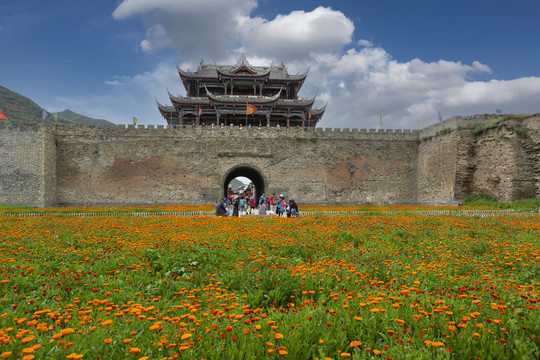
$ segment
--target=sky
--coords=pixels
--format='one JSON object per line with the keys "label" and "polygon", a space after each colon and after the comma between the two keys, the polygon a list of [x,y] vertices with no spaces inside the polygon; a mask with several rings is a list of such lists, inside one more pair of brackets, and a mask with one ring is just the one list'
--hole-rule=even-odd
{"label": "sky", "polygon": [[460,115],[491,114],[500,109],[504,113],[540,113],[540,27],[538,23],[540,0],[379,0],[288,1],[280,0],[20,0],[14,1],[0,0],[0,84],[30,98],[51,113],[68,109],[90,117],[106,119],[117,124],[130,124],[134,115],[140,124],[166,125],[156,106],[156,100],[170,106],[167,90],[176,95],[186,95],[175,66],[194,71],[202,59],[207,63],[234,64],[243,53],[252,65],[285,64],[290,75],[310,71],[299,95],[302,99],[317,95],[315,107],[328,106],[319,126],[325,128],[379,128],[381,117],[385,129],[413,129],[426,127],[438,121],[438,112],[444,118]]}

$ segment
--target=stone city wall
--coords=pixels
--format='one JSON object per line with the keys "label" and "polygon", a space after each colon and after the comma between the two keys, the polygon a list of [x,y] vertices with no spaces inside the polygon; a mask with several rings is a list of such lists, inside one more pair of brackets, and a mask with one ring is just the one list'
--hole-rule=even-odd
{"label": "stone city wall", "polygon": [[223,128],[144,126],[93,127],[34,124],[30,125],[16,125],[0,124],[0,203],[41,206],[56,205],[129,205],[214,203],[223,194],[227,182],[236,176],[246,176],[267,193],[282,193],[304,204],[416,203],[433,204],[447,204],[461,201],[469,194],[479,194],[503,200],[513,200],[525,197],[540,197],[540,116],[534,116],[521,120],[508,120],[501,125],[479,132],[474,131],[474,125],[491,118],[486,115],[473,117],[458,117],[446,120],[421,131],[349,129]]}
{"label": "stone city wall", "polygon": [[262,128],[167,128],[158,127],[98,128],[57,126],[57,202],[62,205],[96,204],[188,204],[213,203],[223,194],[226,175],[239,167],[252,170],[261,176],[266,193],[282,193],[306,204],[348,204],[368,202],[383,203],[415,203],[415,189],[417,132],[359,130],[317,130]]}

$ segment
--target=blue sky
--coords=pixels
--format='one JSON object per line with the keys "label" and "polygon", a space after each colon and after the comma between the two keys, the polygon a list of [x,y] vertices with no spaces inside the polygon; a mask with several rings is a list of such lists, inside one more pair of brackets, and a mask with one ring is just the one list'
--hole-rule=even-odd
{"label": "blue sky", "polygon": [[384,128],[409,128],[424,127],[437,121],[437,114],[440,110],[443,117],[495,112],[497,108],[506,113],[540,113],[540,29],[537,18],[540,13],[540,1],[466,0],[371,1],[187,0],[91,0],[0,1],[0,85],[29,97],[51,112],[68,109],[96,118],[104,118],[119,124],[128,124],[135,115],[141,124],[165,124],[157,109],[154,97],[168,106],[167,88],[175,95],[184,95],[174,64],[194,71],[200,60],[225,64],[233,63],[243,53],[254,66],[284,62],[290,73],[310,72],[300,96],[309,98],[318,93],[316,106],[329,105],[320,127],[376,128],[382,115]]}

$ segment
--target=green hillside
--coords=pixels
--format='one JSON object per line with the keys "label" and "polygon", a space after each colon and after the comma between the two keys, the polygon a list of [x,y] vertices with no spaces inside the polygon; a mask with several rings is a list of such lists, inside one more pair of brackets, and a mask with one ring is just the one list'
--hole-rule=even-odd
{"label": "green hillside", "polygon": [[[52,113],[49,113],[45,120],[42,119],[43,113],[43,108],[30,99],[0,85],[0,109],[8,119],[6,120],[0,120],[0,122],[19,123],[28,123],[39,122],[54,123],[55,121]],[[69,124],[73,123],[80,124],[84,119],[84,124],[89,125],[115,125],[108,121],[100,119],[95,119],[81,115],[69,110],[65,110],[57,114],[57,123]]]}
{"label": "green hillside", "polygon": [[86,125],[114,125],[114,124],[106,120],[102,119],[96,119],[85,116],[74,112],[70,110],[67,109],[63,111],[58,113],[58,116],[69,120],[74,123],[79,124],[83,123]]}

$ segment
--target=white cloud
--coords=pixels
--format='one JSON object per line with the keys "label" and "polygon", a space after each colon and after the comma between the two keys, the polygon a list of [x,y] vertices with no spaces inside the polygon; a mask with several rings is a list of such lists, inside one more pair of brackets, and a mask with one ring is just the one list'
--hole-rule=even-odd
{"label": "white cloud", "polygon": [[[143,16],[147,33],[141,44],[143,51],[152,52],[167,46],[177,49],[184,69],[195,70],[200,59],[204,58],[206,62],[233,63],[240,54],[245,53],[253,65],[264,65],[284,61],[291,74],[311,69],[300,96],[310,98],[318,91],[316,106],[323,106],[328,100],[328,107],[320,127],[346,127],[371,128],[379,125],[379,115],[383,116],[384,128],[417,128],[417,121],[423,127],[436,121],[439,109],[444,117],[494,112],[498,107],[507,112],[540,112],[540,78],[535,77],[501,81],[474,81],[475,74],[491,74],[490,67],[477,61],[467,64],[457,61],[442,60],[431,62],[415,59],[398,62],[383,48],[365,39],[353,41],[354,23],[343,13],[330,8],[319,7],[311,11],[298,11],[277,15],[273,20],[251,15],[257,4],[255,0],[211,0],[189,1],[167,0],[124,0],[113,13],[116,19]],[[116,77],[106,81],[124,101],[115,101],[115,104],[123,103],[129,111],[138,109],[148,114],[147,118],[162,124],[153,100],[155,95],[162,103],[169,104],[166,94],[167,87],[175,94],[183,91],[172,60],[170,64],[162,63],[153,70],[128,78]],[[145,97],[143,101],[135,101],[136,96]]]}
{"label": "white cloud", "polygon": [[368,40],[364,39],[360,39],[362,40],[358,40],[357,45],[363,47],[369,47],[373,46],[373,43]]}
{"label": "white cloud", "polygon": [[113,13],[114,19],[124,19],[139,15],[144,17],[144,21],[147,31],[146,38],[141,41],[141,46],[144,51],[155,51],[165,47],[172,47],[178,50],[183,58],[193,58],[207,57],[213,59],[223,57],[228,49],[235,47],[241,32],[240,30],[249,14],[257,4],[254,0],[201,0],[195,1],[179,0],[124,0]]}
{"label": "white cloud", "polygon": [[304,58],[310,54],[335,52],[339,52],[343,46],[351,42],[354,25],[342,12],[333,10],[329,8],[319,7],[310,12],[300,11],[294,11],[287,15],[278,15],[273,21],[253,19],[251,26],[245,29],[242,39],[245,47],[251,52],[285,60]]}

